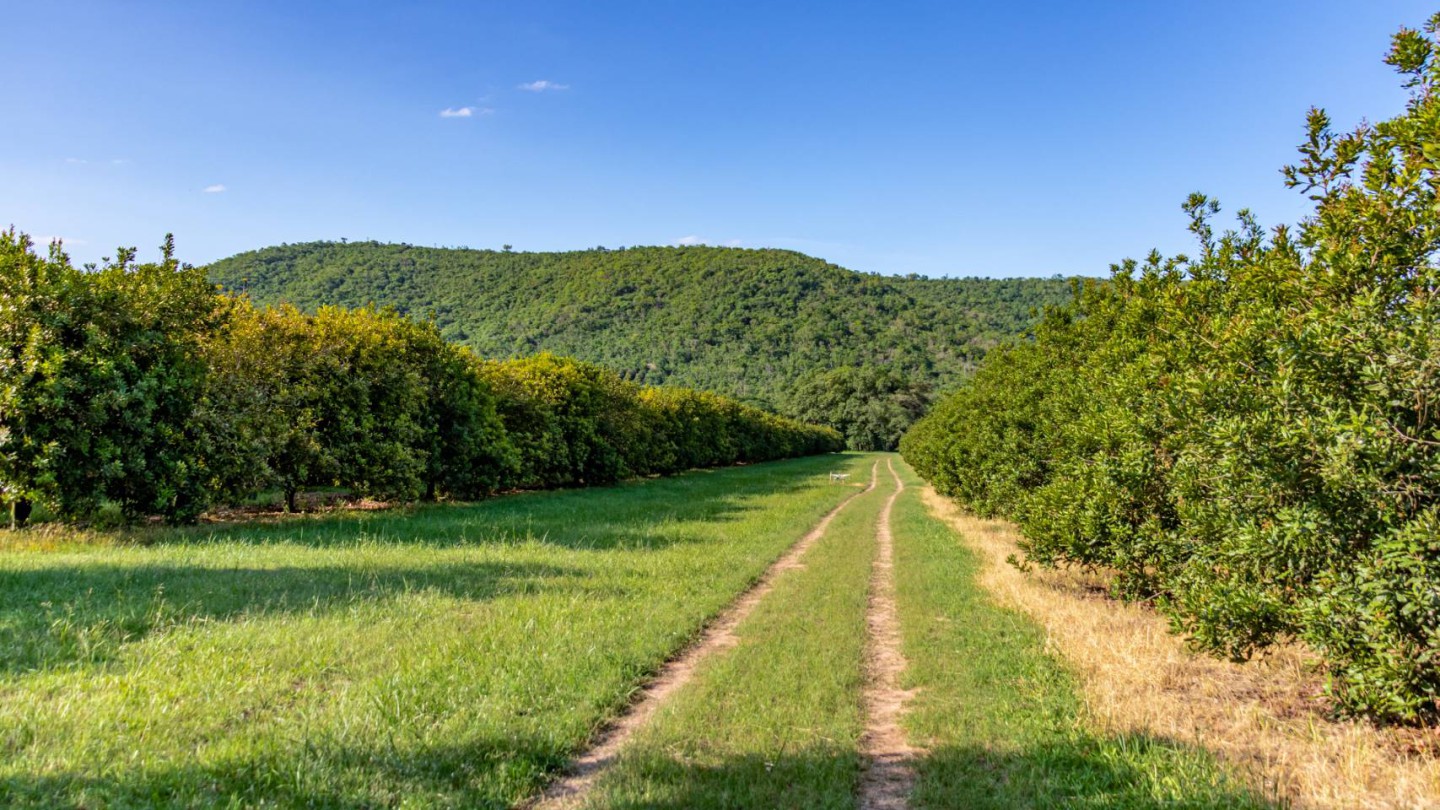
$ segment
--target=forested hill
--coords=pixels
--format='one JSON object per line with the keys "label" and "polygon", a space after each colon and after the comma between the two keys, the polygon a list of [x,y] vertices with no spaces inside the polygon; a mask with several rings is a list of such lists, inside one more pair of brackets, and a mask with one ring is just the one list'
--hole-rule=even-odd
{"label": "forested hill", "polygon": [[704,247],[652,247],[548,253],[429,248],[401,244],[316,242],[273,247],[234,256],[211,265],[210,277],[227,288],[248,293],[257,303],[290,302],[306,310],[327,304],[355,307],[373,303],[435,320],[445,335],[493,358],[549,351],[607,365],[638,381],[692,386],[782,407],[789,387],[814,373],[844,366],[880,366],[945,387],[971,368],[990,346],[1028,326],[1034,308],[1069,298],[1068,282],[1060,279],[934,279],[863,274],[791,251]]}

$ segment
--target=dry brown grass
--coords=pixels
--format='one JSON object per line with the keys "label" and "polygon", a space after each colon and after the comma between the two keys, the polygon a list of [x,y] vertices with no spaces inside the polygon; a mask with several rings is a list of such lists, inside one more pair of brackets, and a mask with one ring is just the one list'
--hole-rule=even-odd
{"label": "dry brown grass", "polygon": [[1278,795],[1303,808],[1440,808],[1440,737],[1435,729],[1380,729],[1363,722],[1331,720],[1321,699],[1321,681],[1302,648],[1290,647],[1243,665],[1191,654],[1155,612],[1108,598],[1100,577],[1067,571],[1040,571],[1024,574],[1005,561],[1017,551],[1017,531],[1011,524],[967,516],[952,502],[926,487],[923,494],[932,512],[955,528],[985,560],[980,584],[1000,601],[1028,613],[1047,630],[1047,645],[1076,669],[1084,685],[1086,703],[1102,730],[1117,732],[1142,732],[1204,747],[1238,766],[1266,795]]}

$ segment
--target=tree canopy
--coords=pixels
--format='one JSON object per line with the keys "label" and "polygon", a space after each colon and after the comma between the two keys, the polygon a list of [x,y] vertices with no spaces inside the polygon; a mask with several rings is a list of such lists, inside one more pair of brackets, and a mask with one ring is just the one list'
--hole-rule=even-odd
{"label": "tree canopy", "polygon": [[0,484],[21,522],[35,500],[43,500],[64,517],[92,514],[102,499],[116,503],[128,518],[154,513],[191,517],[200,507],[199,435],[193,415],[204,389],[205,371],[200,342],[215,324],[216,298],[202,273],[175,261],[172,240],[167,236],[159,263],[136,263],[134,249],[123,249],[103,266],[89,271],[74,267],[57,243],[45,257],[38,254],[27,236],[12,229],[0,234]]}
{"label": "tree canopy", "polygon": [[872,367],[844,367],[813,374],[802,381],[788,399],[786,410],[805,422],[830,426],[845,436],[850,449],[866,451],[895,450],[908,427],[928,411],[931,399],[931,387],[922,380],[908,379],[893,371]]}
{"label": "tree canopy", "polygon": [[424,318],[432,316],[442,334],[488,357],[528,356],[547,351],[605,365],[641,383],[684,386],[717,392],[771,408],[786,408],[796,385],[806,378],[842,367],[874,367],[938,390],[955,386],[992,346],[1028,327],[1037,308],[1063,301],[1070,291],[1062,279],[935,279],[858,273],[791,251],[706,247],[653,247],[549,253],[430,248],[402,244],[317,242],[264,248],[216,262],[209,269],[211,279],[262,304],[290,303],[308,312],[328,304],[356,308],[373,303]]}

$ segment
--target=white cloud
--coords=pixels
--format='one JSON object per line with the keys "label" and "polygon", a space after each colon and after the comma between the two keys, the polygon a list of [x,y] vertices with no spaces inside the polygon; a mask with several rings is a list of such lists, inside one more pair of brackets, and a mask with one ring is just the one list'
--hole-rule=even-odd
{"label": "white cloud", "polygon": [[88,160],[73,157],[69,157],[65,159],[66,164],[78,165],[82,165],[88,163]]}
{"label": "white cloud", "polygon": [[536,81],[520,84],[517,89],[533,92],[560,91],[569,89],[569,85],[557,83],[547,80],[538,80]]}
{"label": "white cloud", "polygon": [[743,244],[742,240],[738,239],[732,239],[725,242],[725,246],[732,247],[739,247]]}
{"label": "white cloud", "polygon": [[465,106],[457,108],[447,108],[439,112],[439,116],[443,118],[470,118],[479,112],[481,115],[491,111],[487,109],[477,111],[475,107]]}
{"label": "white cloud", "polygon": [[222,184],[213,184],[204,188],[203,191],[208,194],[221,193],[227,191],[227,187]]}

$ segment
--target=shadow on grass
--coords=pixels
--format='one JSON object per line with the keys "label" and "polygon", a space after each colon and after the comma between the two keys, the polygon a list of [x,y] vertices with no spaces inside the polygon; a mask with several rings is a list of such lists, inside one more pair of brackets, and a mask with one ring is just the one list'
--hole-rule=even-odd
{"label": "shadow on grass", "polygon": [[[238,759],[210,766],[139,771],[109,770],[105,775],[79,774],[12,775],[0,779],[0,805],[11,807],[94,806],[268,806],[322,808],[370,808],[402,805],[498,808],[515,806],[538,791],[546,778],[564,768],[568,755],[557,740],[538,735],[512,735],[456,745],[350,749],[309,742],[297,755]],[[1124,808],[1128,810],[1173,810],[1177,808],[1279,808],[1241,785],[1192,779],[1187,771],[1157,772],[1135,762],[1107,755],[1101,747],[1058,745],[1006,752],[951,748],[931,753],[921,765],[921,787],[909,802],[912,808]],[[835,745],[812,750],[737,757],[715,764],[697,764],[660,756],[622,763],[628,770],[596,796],[598,805],[619,810],[668,810],[764,808],[804,808],[846,810],[855,807],[861,766],[859,755]],[[1153,739],[1133,742],[1166,754],[1182,752],[1177,744]]]}
{"label": "shadow on grass", "polygon": [[351,809],[397,807],[511,808],[541,784],[545,773],[563,767],[565,753],[540,736],[508,736],[463,744],[393,749],[379,745],[369,748],[338,748],[307,742],[304,751],[292,757],[271,755],[232,760],[206,766],[195,765],[145,770],[107,769],[105,773],[55,773],[0,776],[0,806],[8,808],[101,807],[258,807]]}
{"label": "shadow on grass", "polygon": [[[415,591],[429,591],[464,600],[486,600],[502,592],[568,589],[594,597],[614,595],[586,577],[584,569],[520,563],[442,562],[430,565],[347,565],[342,553],[331,564],[236,567],[212,567],[147,560],[142,552],[117,560],[98,553],[31,568],[0,570],[0,672],[25,672],[78,662],[99,663],[110,659],[123,645],[189,621],[291,613],[313,614],[368,601],[388,600]],[[340,550],[369,544],[433,549],[534,540],[569,549],[606,550],[621,548],[660,549],[682,543],[715,542],[702,527],[738,519],[743,512],[757,508],[754,498],[802,490],[837,459],[824,457],[683,475],[604,488],[522,494],[474,504],[443,505],[356,516],[327,516],[210,529],[161,530],[144,534],[156,546],[190,542],[247,546],[287,545]]]}
{"label": "shadow on grass", "polygon": [[[0,806],[20,808],[45,808],[62,806],[183,807],[267,806],[342,809],[412,806],[503,808],[519,806],[567,763],[567,752],[539,736],[514,736],[460,745],[419,747],[409,750],[339,749],[310,745],[301,757],[258,757],[205,767],[195,766],[139,771],[112,769],[104,774],[54,773],[0,777]],[[635,808],[853,808],[858,756],[832,753],[811,756],[783,755],[774,761],[751,756],[713,768],[685,768],[670,782],[657,783],[652,797],[600,806]]]}
{"label": "shadow on grass", "polygon": [[920,760],[918,786],[911,802],[912,807],[942,810],[949,808],[1124,808],[1131,810],[1172,810],[1182,808],[1280,808],[1288,805],[1272,797],[1267,798],[1237,778],[1227,776],[1207,751],[1174,741],[1140,734],[1121,737],[1084,739],[1033,745],[1015,750],[996,751],[980,747],[945,747],[929,752]]}
{"label": "shadow on grass", "polygon": [[347,566],[209,567],[160,563],[115,564],[100,561],[0,572],[0,672],[28,671],[79,661],[98,663],[110,658],[124,643],[135,642],[152,633],[192,621],[281,614],[318,614],[364,602],[386,601],[417,592],[437,593],[460,600],[485,601],[498,594],[565,587],[586,588],[580,569],[528,563],[460,562],[408,567]]}
{"label": "shadow on grass", "polygon": [[626,482],[610,486],[513,494],[481,502],[429,505],[370,512],[339,512],[268,521],[144,532],[138,539],[147,544],[204,543],[289,544],[322,547],[353,545],[358,542],[441,547],[533,541],[569,548],[603,550],[621,547],[659,548],[700,539],[683,528],[686,523],[729,523],[760,507],[753,502],[755,498],[793,493],[814,485],[825,472],[846,461],[832,455],[714,470],[702,470],[665,478]]}
{"label": "shadow on grass", "polygon": [[857,752],[836,746],[823,746],[808,750],[732,757],[718,763],[704,764],[644,753],[620,762],[621,773],[610,783],[602,782],[598,805],[609,808],[701,809],[708,808],[815,808],[819,810],[849,810],[854,807],[862,760]]}
{"label": "shadow on grass", "polygon": [[[909,803],[915,810],[960,808],[1125,808],[1129,810],[1173,810],[1177,808],[1273,808],[1285,806],[1261,796],[1238,780],[1218,777],[1208,754],[1175,742],[1153,738],[1129,737],[1122,740],[1063,742],[1004,752],[981,749],[944,748],[927,754],[919,761],[917,787]],[[713,765],[700,765],[668,757],[648,756],[627,762],[599,804],[609,808],[675,810],[694,808],[854,808],[862,764],[854,752],[830,748],[811,751],[738,757]]]}

